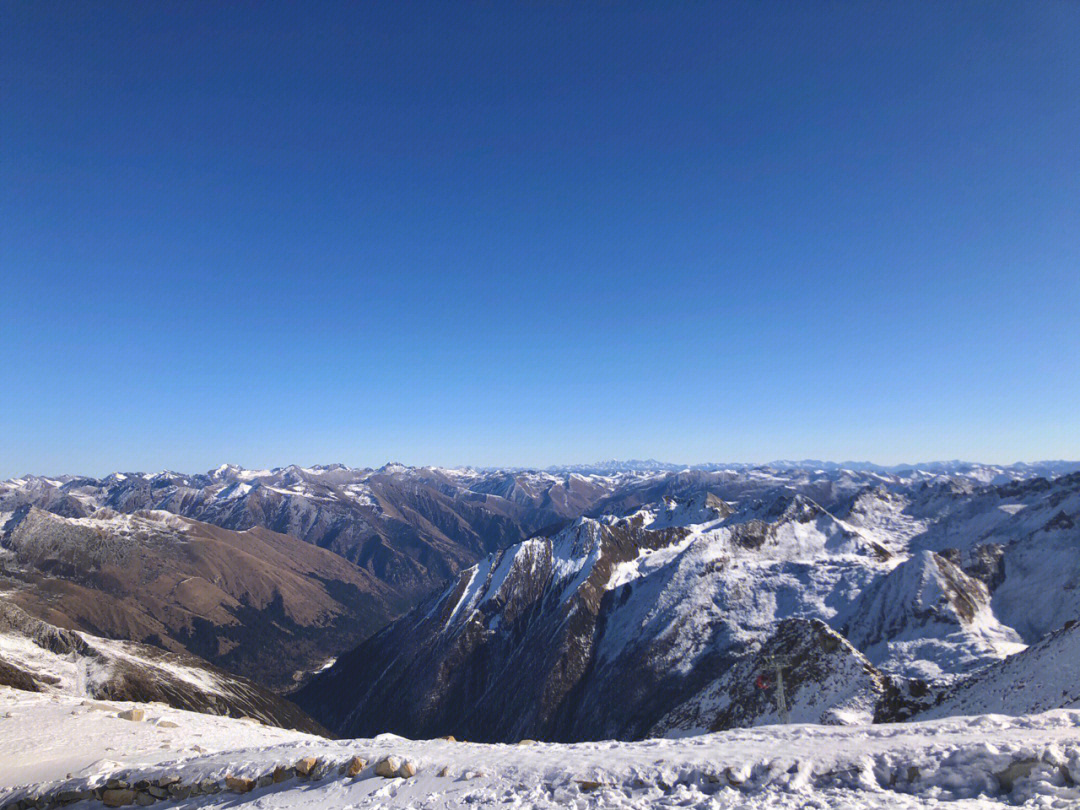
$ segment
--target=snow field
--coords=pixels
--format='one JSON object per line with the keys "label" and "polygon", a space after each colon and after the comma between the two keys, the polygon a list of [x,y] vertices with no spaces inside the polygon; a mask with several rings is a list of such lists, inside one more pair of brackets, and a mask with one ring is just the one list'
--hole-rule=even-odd
{"label": "snow field", "polygon": [[[250,802],[259,808],[464,807],[540,807],[863,808],[947,806],[958,810],[1020,804],[1031,807],[1080,807],[1080,711],[1060,710],[1023,717],[985,715],[906,724],[845,727],[802,725],[760,727],[679,739],[568,744],[476,744],[441,740],[413,741],[387,734],[373,739],[334,741],[241,720],[196,714],[147,703],[144,722],[123,721],[116,713],[135,704],[90,701],[69,696],[26,693],[4,688],[0,690],[0,807],[26,798],[99,787],[114,777],[133,782],[177,775],[186,784],[237,776],[254,779],[313,755],[323,761],[327,777],[311,781],[294,779],[240,796],[226,792],[185,799],[183,806],[229,806]],[[373,764],[388,754],[416,763],[417,775],[409,780],[375,777]],[[340,776],[338,767],[355,755],[369,762],[356,780]]]}

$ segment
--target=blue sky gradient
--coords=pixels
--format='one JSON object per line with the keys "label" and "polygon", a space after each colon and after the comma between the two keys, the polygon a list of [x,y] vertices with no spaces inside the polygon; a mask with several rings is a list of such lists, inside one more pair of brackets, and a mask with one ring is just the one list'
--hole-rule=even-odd
{"label": "blue sky gradient", "polygon": [[0,475],[279,465],[290,463],[536,465],[644,456],[687,462],[809,457],[897,462],[956,457],[1000,462],[1080,456],[1080,3],[1065,2],[549,3],[59,3],[4,1],[0,17]]}

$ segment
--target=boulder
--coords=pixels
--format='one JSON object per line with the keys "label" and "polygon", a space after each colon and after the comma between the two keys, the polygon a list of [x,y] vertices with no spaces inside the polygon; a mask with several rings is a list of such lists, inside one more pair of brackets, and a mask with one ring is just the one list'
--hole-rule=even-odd
{"label": "boulder", "polygon": [[298,761],[295,766],[295,770],[296,774],[302,777],[308,777],[315,768],[318,762],[317,757],[305,757]]}
{"label": "boulder", "polygon": [[132,788],[122,788],[106,789],[102,795],[102,800],[106,807],[118,807],[134,804],[136,797],[136,793]]}
{"label": "boulder", "polygon": [[402,762],[398,757],[390,755],[382,758],[376,763],[375,769],[375,773],[379,776],[386,778],[392,778],[397,777],[402,766]]}
{"label": "boulder", "polygon": [[296,770],[292,767],[285,767],[280,765],[275,767],[272,776],[272,780],[275,784],[280,783],[292,778],[296,775]]}
{"label": "boulder", "polygon": [[144,710],[139,708],[133,708],[118,712],[117,717],[129,721],[140,722],[144,720],[145,716]]}
{"label": "boulder", "polygon": [[353,756],[346,764],[345,771],[345,775],[349,777],[357,777],[363,770],[367,764],[366,760],[358,756]]}
{"label": "boulder", "polygon": [[193,786],[177,783],[169,785],[168,790],[170,797],[179,800],[184,800],[188,798],[193,794]]}
{"label": "boulder", "polygon": [[135,800],[137,805],[142,806],[148,806],[153,804],[158,800],[147,791],[137,791]]}
{"label": "boulder", "polygon": [[414,777],[417,771],[415,763],[410,760],[404,760],[401,764],[398,770],[397,775],[402,778],[409,778]]}
{"label": "boulder", "polygon": [[225,780],[226,789],[234,793],[247,793],[254,789],[255,783],[253,779],[238,776],[226,775]]}

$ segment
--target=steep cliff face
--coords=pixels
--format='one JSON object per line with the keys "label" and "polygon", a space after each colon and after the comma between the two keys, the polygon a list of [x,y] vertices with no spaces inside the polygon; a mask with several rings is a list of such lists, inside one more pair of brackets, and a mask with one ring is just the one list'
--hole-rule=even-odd
{"label": "steep cliff face", "polygon": [[583,518],[553,538],[532,539],[491,556],[462,574],[458,582],[344,657],[295,696],[299,703],[322,716],[338,718],[335,725],[343,734],[363,736],[389,729],[407,736],[428,736],[450,733],[466,739],[506,739],[557,734],[590,666],[597,627],[614,567],[645,549],[660,551],[676,543],[687,533],[681,528],[646,531],[639,520],[602,522]]}

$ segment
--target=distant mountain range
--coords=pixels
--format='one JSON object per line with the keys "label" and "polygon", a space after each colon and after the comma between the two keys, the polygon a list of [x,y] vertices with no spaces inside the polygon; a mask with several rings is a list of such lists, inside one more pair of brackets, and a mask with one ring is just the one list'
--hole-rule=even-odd
{"label": "distant mountain range", "polygon": [[[1080,580],[1080,463],[1062,461],[1002,466],[951,462],[886,467],[817,461],[681,466],[635,461],[536,470],[320,466],[249,470],[227,464],[205,474],[117,473],[102,478],[28,476],[0,483],[0,602],[62,630],[143,644],[198,658],[284,693],[306,683],[295,699],[320,722],[338,733],[452,734],[477,739],[635,737],[776,721],[773,693],[753,685],[771,655],[792,656],[791,717],[840,723],[852,718],[903,718],[925,711],[975,672],[987,673],[1080,615],[1074,582]],[[1029,670],[1053,658],[1028,652]],[[965,705],[984,699],[974,680]]]}

